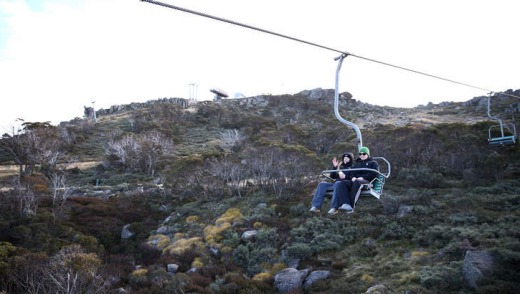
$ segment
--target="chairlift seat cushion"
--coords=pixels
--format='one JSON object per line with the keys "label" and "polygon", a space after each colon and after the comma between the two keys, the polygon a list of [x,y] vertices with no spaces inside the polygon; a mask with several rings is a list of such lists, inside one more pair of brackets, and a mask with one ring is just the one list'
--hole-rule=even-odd
{"label": "chairlift seat cushion", "polygon": [[514,136],[508,136],[492,138],[489,139],[489,144],[494,145],[512,145],[516,143],[516,136],[512,135]]}

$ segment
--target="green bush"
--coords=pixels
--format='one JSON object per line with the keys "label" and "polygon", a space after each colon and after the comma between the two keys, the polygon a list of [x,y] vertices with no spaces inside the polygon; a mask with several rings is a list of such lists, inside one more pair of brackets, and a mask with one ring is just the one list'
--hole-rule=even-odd
{"label": "green bush", "polygon": [[290,207],[290,215],[294,217],[302,216],[307,214],[308,207],[303,203],[297,203],[299,204]]}
{"label": "green bush", "polygon": [[448,217],[448,221],[453,224],[456,225],[471,225],[476,224],[478,220],[476,216],[472,213],[464,212],[459,213],[453,214]]}
{"label": "green bush", "polygon": [[462,263],[460,262],[452,262],[448,264],[442,264],[431,266],[426,266],[421,269],[418,276],[420,284],[426,288],[434,288],[438,293],[460,290],[462,285],[464,285],[463,277],[461,273]]}
{"label": "green bush", "polygon": [[423,188],[439,188],[445,186],[445,181],[444,177],[441,173],[432,171],[429,167],[422,166],[418,166],[414,168],[405,168],[401,169],[398,175],[398,179],[405,182],[408,186],[412,187]]}
{"label": "green bush", "polygon": [[310,257],[313,253],[312,247],[305,243],[295,243],[287,247],[287,256],[288,260],[295,259],[305,260],[306,259]]}
{"label": "green bush", "polygon": [[260,229],[255,236],[255,245],[258,247],[270,247],[275,248],[277,247],[280,240],[279,239],[279,235],[276,228],[269,228],[265,229]]}
{"label": "green bush", "polygon": [[379,238],[382,239],[397,240],[410,237],[410,233],[407,228],[407,227],[395,221],[393,221],[385,225]]}
{"label": "green bush", "polygon": [[345,241],[352,241],[355,237],[355,228],[350,226],[346,227],[343,227],[337,222],[328,218],[311,218],[298,227],[291,230],[290,233],[293,240],[293,244],[306,244],[310,249],[312,254],[323,252],[329,250],[338,249]]}
{"label": "green bush", "polygon": [[401,200],[398,197],[385,193],[385,195],[381,200],[381,204],[383,207],[385,214],[390,215],[396,214],[401,204]]}
{"label": "green bush", "polygon": [[252,276],[263,271],[262,264],[264,263],[268,263],[271,259],[276,254],[276,250],[271,247],[261,247],[257,246],[253,243],[239,245],[239,246],[233,250],[233,260],[235,264],[245,269],[248,275]]}

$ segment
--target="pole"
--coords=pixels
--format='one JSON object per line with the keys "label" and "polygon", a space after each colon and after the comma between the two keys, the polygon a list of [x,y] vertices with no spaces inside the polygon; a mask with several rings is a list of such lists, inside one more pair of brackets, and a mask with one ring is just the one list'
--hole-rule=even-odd
{"label": "pole", "polygon": [[93,110],[93,115],[94,121],[96,124],[97,120],[95,106],[95,102],[96,101],[92,100]]}

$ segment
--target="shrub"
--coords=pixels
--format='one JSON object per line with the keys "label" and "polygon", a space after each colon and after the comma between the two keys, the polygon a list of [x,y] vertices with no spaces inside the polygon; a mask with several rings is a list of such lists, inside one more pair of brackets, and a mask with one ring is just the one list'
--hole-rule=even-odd
{"label": "shrub", "polygon": [[392,221],[385,225],[381,234],[379,238],[382,239],[389,239],[398,240],[404,238],[408,238],[410,234],[407,228],[399,223],[395,221]]}
{"label": "shrub", "polygon": [[227,230],[227,229],[231,228],[231,224],[229,223],[225,222],[223,223],[219,223],[221,224],[215,226],[211,225],[206,226],[204,229],[205,240],[208,244],[212,245],[216,245],[216,244],[221,242],[223,238],[222,239],[221,233]]}
{"label": "shrub", "polygon": [[248,244],[239,245],[233,252],[233,259],[235,264],[244,268],[249,275],[251,276],[263,271],[261,265],[265,262],[269,262],[276,253],[275,249],[271,247],[263,247],[257,246],[253,243],[246,243]]}
{"label": "shrub", "polygon": [[452,214],[448,216],[448,221],[453,224],[456,225],[471,225],[476,224],[478,220],[476,216],[472,213],[455,213],[457,214]]}
{"label": "shrub", "polygon": [[147,275],[148,273],[148,269],[137,269],[128,275],[128,280],[130,284],[138,286],[143,286],[149,284],[149,281]]}
{"label": "shrub", "polygon": [[420,246],[431,246],[433,241],[434,242],[438,239],[444,238],[443,234],[446,229],[447,228],[438,225],[434,226],[433,226],[427,230],[424,231],[413,236],[413,241],[418,242]]}
{"label": "shrub", "polygon": [[[294,242],[289,246],[297,246],[293,249],[295,253],[300,252],[307,256],[325,251],[339,248],[343,242],[353,240],[355,237],[355,228],[351,227],[340,227],[339,223],[328,218],[311,218],[299,227],[292,229],[290,233]],[[304,244],[310,248],[310,254],[307,254],[305,247],[299,244]]]}
{"label": "shrub", "polygon": [[203,263],[201,258],[200,257],[196,257],[198,258],[195,258],[191,265],[192,268],[200,268],[204,266],[204,263]]}
{"label": "shrub", "polygon": [[307,207],[306,205],[302,203],[297,203],[299,204],[290,207],[290,215],[294,217],[297,216],[302,216],[306,214],[307,212]]}
{"label": "shrub", "polygon": [[192,216],[188,216],[186,219],[186,223],[197,223],[200,219],[200,217],[199,216],[191,215]]}
{"label": "shrub", "polygon": [[398,212],[401,202],[399,198],[398,200],[398,197],[386,193],[384,197],[382,197],[381,202],[385,214],[390,215],[395,214]]}
{"label": "shrub", "polygon": [[147,245],[148,244],[161,250],[170,245],[171,243],[171,241],[169,237],[165,235],[161,234],[156,234],[158,235],[151,235],[148,239]]}
{"label": "shrub", "polygon": [[268,228],[264,229],[260,229],[255,236],[255,242],[256,246],[261,247],[271,247],[276,248],[278,244],[279,238],[279,236],[276,228]]}
{"label": "shrub", "polygon": [[433,172],[429,167],[419,166],[414,168],[402,168],[398,175],[398,179],[405,182],[408,186],[422,188],[437,188],[441,187],[445,184],[445,180],[442,174],[437,172]]}
{"label": "shrub", "polygon": [[239,209],[235,208],[230,208],[219,218],[214,223],[218,225],[224,223],[229,223],[231,224],[242,221],[243,217],[243,216]]}
{"label": "shrub", "polygon": [[418,276],[420,284],[426,288],[434,288],[440,292],[444,292],[460,290],[462,285],[464,284],[462,275],[460,270],[462,266],[461,262],[452,262],[446,266],[442,264],[433,266],[427,266],[421,269]]}
{"label": "shrub", "polygon": [[163,249],[163,253],[167,253],[179,256],[183,255],[186,251],[191,250],[197,250],[195,249],[201,250],[205,247],[200,237],[192,237],[194,238],[186,239],[181,239],[177,240],[172,244]]}
{"label": "shrub", "polygon": [[264,281],[269,279],[272,278],[271,274],[266,272],[262,272],[253,276],[252,280],[259,281]]}
{"label": "shrub", "polygon": [[288,259],[292,259],[294,258],[303,260],[312,256],[313,252],[311,246],[305,243],[295,243],[287,247],[287,255]]}
{"label": "shrub", "polygon": [[231,248],[235,248],[239,244],[241,240],[239,234],[235,232],[232,230],[227,230],[221,233],[222,239],[221,243],[222,247],[222,251],[225,247]]}

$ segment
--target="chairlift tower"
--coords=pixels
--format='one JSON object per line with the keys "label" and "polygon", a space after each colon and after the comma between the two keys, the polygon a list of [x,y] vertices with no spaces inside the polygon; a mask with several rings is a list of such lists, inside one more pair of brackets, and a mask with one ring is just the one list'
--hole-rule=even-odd
{"label": "chairlift tower", "polygon": [[95,100],[92,100],[92,102],[93,108],[92,106],[93,111],[93,115],[94,123],[98,122],[97,121],[95,106]]}
{"label": "chairlift tower", "polygon": [[194,83],[190,83],[189,86],[189,100],[197,101],[198,84]]}

